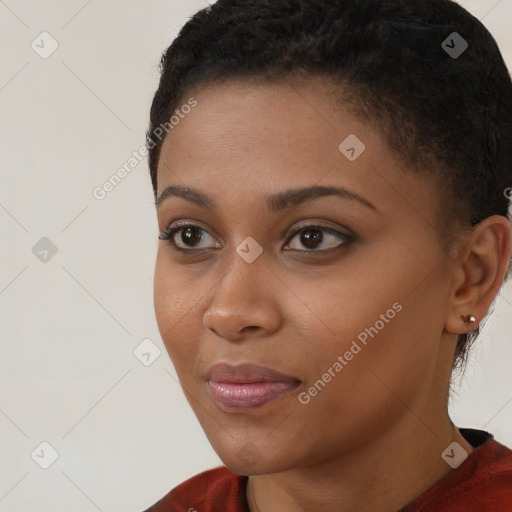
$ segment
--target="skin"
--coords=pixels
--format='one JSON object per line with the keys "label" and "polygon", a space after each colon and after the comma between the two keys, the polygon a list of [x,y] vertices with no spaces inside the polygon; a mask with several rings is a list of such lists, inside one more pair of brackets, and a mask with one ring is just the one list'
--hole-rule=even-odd
{"label": "skin", "polygon": [[[452,423],[447,413],[447,397],[457,334],[470,331],[476,324],[463,323],[460,315],[474,315],[479,323],[500,288],[511,252],[511,228],[505,217],[492,216],[461,237],[449,253],[443,250],[436,228],[441,207],[433,181],[403,168],[374,129],[335,105],[326,82],[312,78],[300,81],[260,85],[234,81],[193,90],[199,105],[166,136],[158,167],[158,196],[168,185],[187,185],[208,194],[217,204],[217,210],[206,209],[178,197],[168,197],[156,208],[160,231],[184,219],[204,230],[196,254],[176,252],[169,241],[160,241],[155,269],[154,300],[159,330],[187,398],[211,444],[226,466],[236,473],[250,476],[246,494],[252,512],[338,511],[395,511],[412,501],[452,470],[440,455],[455,440],[469,453],[473,450]],[[248,413],[226,413],[210,398],[204,373],[217,362],[262,364],[302,380],[300,389]],[[284,190],[314,185],[341,186],[356,192],[374,205],[374,210],[352,199],[327,196],[272,214],[266,207],[266,197]],[[298,394],[309,389],[365,329],[371,326],[397,302],[403,307],[308,404],[299,403]],[[350,244],[323,231],[323,240],[310,244],[292,230],[313,223],[357,236]],[[349,134],[355,134],[367,147],[352,163],[337,148]],[[264,251],[250,264],[238,255],[235,248],[250,235]],[[191,250],[179,233],[173,238],[186,249]],[[342,249],[324,252],[341,244]]]}

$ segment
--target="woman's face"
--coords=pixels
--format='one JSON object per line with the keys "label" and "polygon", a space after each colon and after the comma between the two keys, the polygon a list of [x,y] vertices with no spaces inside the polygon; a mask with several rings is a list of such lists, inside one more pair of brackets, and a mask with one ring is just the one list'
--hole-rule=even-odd
{"label": "woman's face", "polygon": [[[158,221],[162,233],[180,223],[181,230],[159,244],[155,275],[155,307],[159,330],[189,402],[216,452],[230,469],[241,474],[271,473],[336,459],[362,447],[369,438],[378,438],[398,429],[412,431],[430,419],[443,415],[455,337],[444,331],[453,267],[442,251],[436,233],[436,212],[439,207],[434,184],[411,172],[403,172],[394,156],[388,151],[375,130],[338,108],[321,81],[312,80],[300,84],[258,85],[235,81],[196,90],[192,95],[198,103],[170,132],[163,145],[158,170]],[[251,409],[243,398],[228,405],[213,399],[207,373],[216,363],[262,365],[295,378],[299,383],[258,385],[259,394],[276,397]],[[226,399],[251,392],[250,384],[216,384],[212,387]],[[187,187],[207,199],[206,206],[173,194],[173,186]],[[338,187],[341,194],[293,194],[289,192],[312,187]],[[282,389],[282,395],[265,395],[266,390]]]}

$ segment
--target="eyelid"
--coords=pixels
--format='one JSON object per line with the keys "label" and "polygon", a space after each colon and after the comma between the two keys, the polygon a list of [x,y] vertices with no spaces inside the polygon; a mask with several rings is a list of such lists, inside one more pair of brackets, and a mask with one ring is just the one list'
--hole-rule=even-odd
{"label": "eyelid", "polygon": [[[172,230],[177,230],[181,228],[193,227],[201,230],[207,233],[213,237],[209,229],[202,226],[201,222],[195,220],[189,219],[191,220],[187,220],[174,222],[171,221],[163,230],[160,230],[160,235],[166,235]],[[223,242],[225,241],[215,232],[215,237],[219,238]]]}
{"label": "eyelid", "polygon": [[288,232],[288,237],[292,236],[305,229],[317,229],[329,232],[338,234],[344,236],[348,238],[350,237],[355,238],[356,234],[346,227],[340,225],[336,227],[331,225],[325,224],[329,221],[318,219],[310,219],[308,220],[293,226],[295,227]]}

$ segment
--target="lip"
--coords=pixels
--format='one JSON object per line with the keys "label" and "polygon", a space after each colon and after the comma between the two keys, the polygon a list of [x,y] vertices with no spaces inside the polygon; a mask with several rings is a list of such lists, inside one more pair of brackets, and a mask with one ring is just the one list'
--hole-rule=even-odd
{"label": "lip", "polygon": [[261,365],[246,363],[235,366],[222,363],[213,366],[207,373],[206,378],[210,394],[220,408],[227,412],[246,412],[258,408],[287,394],[296,389],[302,383],[299,379]]}
{"label": "lip", "polygon": [[262,382],[301,382],[298,378],[280,372],[264,366],[250,363],[245,363],[237,365],[232,365],[225,363],[219,363],[210,368],[206,375],[206,380],[211,381],[241,384],[246,384]]}

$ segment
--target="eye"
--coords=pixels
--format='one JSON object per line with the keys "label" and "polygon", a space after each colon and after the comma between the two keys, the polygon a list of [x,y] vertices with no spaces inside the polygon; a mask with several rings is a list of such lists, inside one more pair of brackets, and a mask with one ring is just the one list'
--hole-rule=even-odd
{"label": "eye", "polygon": [[[204,229],[192,224],[187,224],[183,225],[178,225],[168,229],[164,232],[161,232],[158,238],[161,240],[167,241],[177,250],[188,252],[194,249],[206,249],[199,244],[204,240],[210,239],[214,240]],[[180,231],[182,232],[180,236],[175,237]],[[220,247],[220,245],[216,243],[215,247]],[[177,243],[176,239],[180,240]]]}
{"label": "eye", "polygon": [[[289,240],[291,241],[300,235],[299,242],[306,250],[304,250],[299,247],[290,247],[290,242],[285,248],[296,251],[303,252],[313,252],[326,253],[331,251],[340,249],[349,244],[353,241],[354,235],[345,234],[328,227],[316,225],[308,225],[296,230],[291,234]],[[176,250],[184,252],[191,252],[197,249],[202,249],[219,248],[220,244],[216,243],[213,237],[203,229],[196,225],[190,224],[181,224],[170,228],[160,234],[158,238],[164,241],[168,241]],[[208,240],[214,241],[214,246],[201,246],[202,242],[208,243]]]}
{"label": "eye", "polygon": [[353,236],[348,235],[324,226],[312,225],[308,225],[296,230],[291,236],[291,241],[300,234],[299,243],[304,247],[306,247],[307,251],[303,251],[300,247],[292,247],[291,250],[296,250],[304,252],[328,252],[342,248],[353,241]]}

